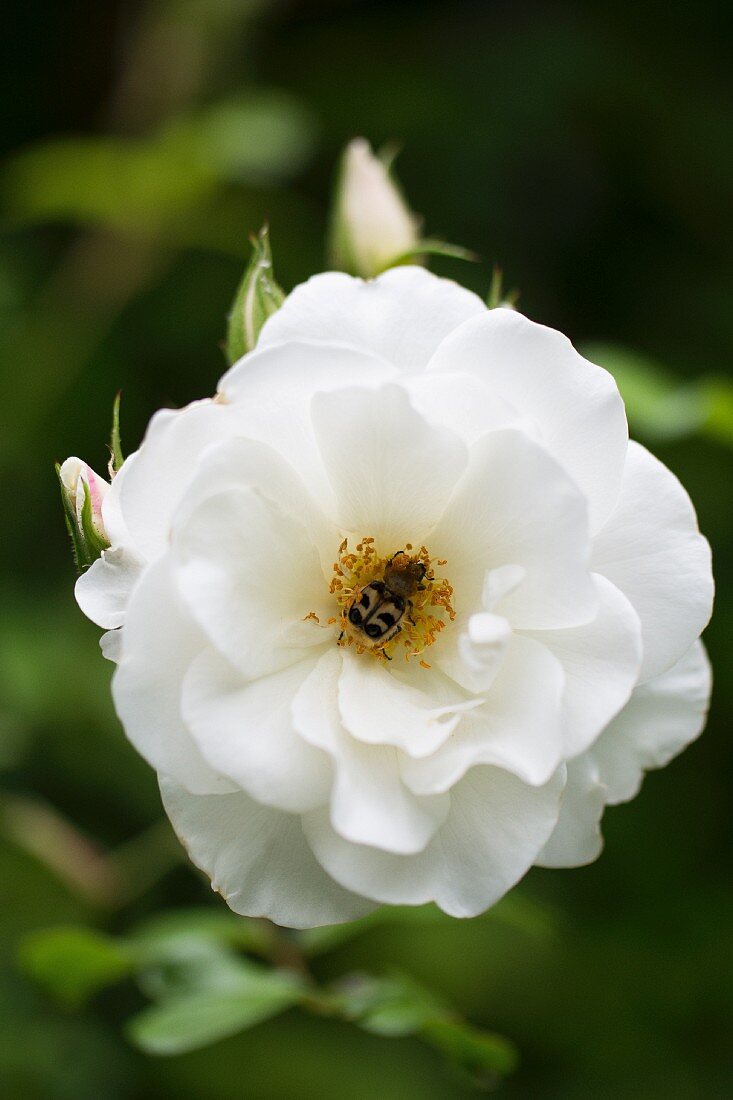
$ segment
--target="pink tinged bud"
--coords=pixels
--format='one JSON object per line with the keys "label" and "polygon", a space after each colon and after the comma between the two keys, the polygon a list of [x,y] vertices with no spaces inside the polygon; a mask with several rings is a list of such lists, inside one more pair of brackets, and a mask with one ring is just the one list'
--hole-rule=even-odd
{"label": "pink tinged bud", "polygon": [[78,458],[70,457],[60,467],[59,476],[70,505],[81,528],[85,496],[84,486],[87,485],[91,506],[91,524],[100,540],[107,542],[102,512],[103,501],[110,484],[102,478],[87,464]]}

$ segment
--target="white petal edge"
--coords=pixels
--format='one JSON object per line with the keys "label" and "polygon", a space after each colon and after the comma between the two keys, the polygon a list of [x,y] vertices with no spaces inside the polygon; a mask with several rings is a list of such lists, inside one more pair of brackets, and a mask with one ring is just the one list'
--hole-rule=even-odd
{"label": "white petal edge", "polygon": [[204,640],[182,605],[172,580],[168,560],[162,559],[145,572],[131,600],[122,635],[119,662],[112,679],[112,690],[115,706],[128,738],[144,758],[158,771],[168,774],[192,792],[201,794],[231,790],[233,786],[205,761],[186,728],[181,712],[181,691],[183,679],[189,666],[204,644]]}
{"label": "white petal edge", "polygon": [[352,921],[375,909],[374,903],[344,889],[332,880],[318,863],[304,838],[300,818],[260,805],[242,792],[210,796],[193,795],[166,777],[160,776],[160,786],[164,807],[179,838],[193,863],[210,877],[213,889],[219,892],[233,911],[246,916],[267,918],[281,926],[301,929]]}
{"label": "white petal edge", "polygon": [[337,694],[343,659],[340,651],[332,650],[322,656],[295,696],[293,703],[293,715],[296,728],[305,740],[330,754],[335,773],[330,805],[331,825],[344,839],[402,854],[420,851],[444,821],[451,803],[448,795],[421,797],[415,795],[403,784],[399,768],[398,751],[391,745],[367,745],[350,736],[342,725],[337,703]]}
{"label": "white petal edge", "polygon": [[664,766],[699,736],[705,725],[711,689],[712,674],[703,644],[698,641],[671,669],[639,686],[634,692],[628,704],[601,735],[590,751],[607,791],[607,803],[614,804],[632,799],[640,788],[645,771]]}
{"label": "white petal edge", "polygon": [[567,764],[567,782],[563,795],[558,823],[549,840],[537,858],[537,865],[550,868],[567,868],[583,866],[593,862],[600,855],[603,845],[603,840],[600,830],[600,821],[605,805],[606,789],[600,781],[597,766],[589,754],[584,754]]}
{"label": "white petal edge", "polygon": [[452,281],[440,278],[416,266],[402,266],[391,269],[373,280],[365,281],[337,272],[318,274],[294,289],[277,312],[268,319],[260,335],[258,348],[297,339],[347,343],[371,352],[392,363],[403,371],[421,371],[444,338],[467,318],[486,311],[486,307],[479,297]]}
{"label": "white petal edge", "polygon": [[142,574],[143,564],[130,549],[112,548],[102,552],[101,556],[76,580],[75,597],[83,613],[95,624],[105,629],[115,629],[124,623],[126,611],[132,593]]}
{"label": "white petal edge", "polygon": [[249,683],[244,682],[236,670],[212,650],[205,650],[190,666],[183,686],[182,713],[202,755],[217,770],[259,802],[289,813],[300,813],[327,803],[330,791],[332,770],[327,754],[305,742],[295,730],[291,710],[292,699],[315,665],[315,659],[304,661]]}
{"label": "white petal edge", "polygon": [[566,772],[562,767],[545,787],[529,787],[510,774],[494,768],[480,767],[471,770],[451,793],[451,809],[446,822],[423,851],[415,855],[400,856],[344,841],[332,828],[327,811],[317,811],[302,818],[306,837],[321,865],[347,889],[357,889],[364,895],[384,903],[415,905],[433,901],[448,914],[457,917],[472,917],[492,906],[525,874],[546,842],[556,822]]}
{"label": "white petal edge", "polygon": [[590,746],[602,730],[627,702],[637,682],[642,657],[641,630],[638,616],[625,596],[604,577],[595,574],[593,578],[599,595],[599,611],[594,620],[588,624],[563,630],[534,631],[527,634],[546,647],[561,662],[565,675],[565,691],[563,699],[563,722],[565,753],[566,759],[577,756]]}
{"label": "white petal edge", "polygon": [[598,530],[612,510],[619,493],[628,437],[624,406],[612,375],[583,358],[562,333],[531,321],[516,311],[499,307],[467,321],[439,346],[427,371],[471,373],[482,379],[490,390],[537,426],[540,441],[569,473],[589,501],[591,532]]}
{"label": "white petal edge", "polygon": [[695,512],[688,495],[674,474],[639,444],[632,441],[629,446],[620,498],[614,512],[594,541],[592,568],[610,579],[628,598],[641,620],[644,655],[640,678],[645,680],[670,668],[689,648],[708,622],[712,610],[713,584],[709,543],[699,532]]}

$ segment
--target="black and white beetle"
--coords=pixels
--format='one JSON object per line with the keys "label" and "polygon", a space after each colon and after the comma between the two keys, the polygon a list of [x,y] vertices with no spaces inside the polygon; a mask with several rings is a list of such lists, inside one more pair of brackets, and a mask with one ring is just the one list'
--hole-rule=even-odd
{"label": "black and white beetle", "polygon": [[422,582],[428,572],[423,562],[406,559],[404,551],[394,555],[386,564],[382,580],[374,580],[363,588],[359,598],[348,610],[348,622],[357,633],[362,644],[371,648],[384,645],[399,633],[402,620],[410,603],[411,597],[423,587]]}

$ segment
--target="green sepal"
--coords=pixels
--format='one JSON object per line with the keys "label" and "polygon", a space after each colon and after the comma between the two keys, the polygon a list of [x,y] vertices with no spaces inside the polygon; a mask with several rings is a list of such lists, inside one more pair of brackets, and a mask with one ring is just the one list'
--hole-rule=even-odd
{"label": "green sepal", "polygon": [[428,238],[417,242],[414,247],[391,259],[383,270],[411,263],[429,255],[436,255],[471,262],[479,262],[480,258],[478,254],[462,246],[451,244],[438,239]]}
{"label": "green sepal", "polygon": [[104,550],[109,548],[110,544],[104,537],[100,536],[93,524],[93,515],[90,489],[87,482],[82,479],[84,498],[82,509],[81,521],[82,535],[90,552],[92,561],[96,560]]}
{"label": "green sepal", "polygon": [[516,288],[505,293],[503,283],[503,271],[499,265],[495,264],[493,269],[491,282],[486,301],[487,307],[491,309],[502,307],[506,307],[513,308],[519,297],[519,292]]}
{"label": "green sepal", "polygon": [[120,426],[120,413],[121,391],[117,392],[113,405],[112,426],[110,444],[110,461],[108,466],[110,478],[114,476],[120,469],[124,462],[124,456],[121,445]]}
{"label": "green sepal", "polygon": [[252,256],[236,294],[228,320],[226,351],[228,362],[232,364],[255,347],[262,327],[267,319],[280,308],[286,296],[273,277],[272,257],[269,239],[269,228],[265,224],[258,234],[250,237],[253,250]]}

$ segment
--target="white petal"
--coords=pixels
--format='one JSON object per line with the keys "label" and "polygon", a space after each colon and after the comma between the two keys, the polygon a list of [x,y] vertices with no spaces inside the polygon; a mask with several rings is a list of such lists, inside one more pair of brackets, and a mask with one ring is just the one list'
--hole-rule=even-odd
{"label": "white petal", "polygon": [[409,394],[414,408],[430,422],[458,433],[467,445],[471,445],[491,430],[502,427],[528,427],[527,422],[512,407],[475,375],[461,373],[423,372],[400,380]]}
{"label": "white petal", "polygon": [[327,617],[332,609],[317,549],[311,544],[306,526],[287,515],[254,488],[229,488],[205,499],[186,514],[174,531],[173,554],[179,591],[194,617],[219,651],[249,679],[265,675],[303,658],[311,647],[324,644],[326,632],[313,621],[302,622],[311,610]]}
{"label": "white petal", "polygon": [[413,408],[403,387],[392,385],[373,391],[357,388],[344,389],[334,393],[317,395],[312,401],[312,416],[319,447],[333,488],[336,502],[336,523],[346,531],[374,538],[381,553],[395,553],[409,541],[418,547],[438,519],[466,463],[467,454],[465,445],[456,434],[429,425]]}
{"label": "white petal", "polygon": [[511,629],[505,619],[489,612],[480,612],[469,617],[466,631],[461,634],[458,641],[458,658],[452,671],[443,661],[440,666],[446,673],[453,676],[461,686],[472,692],[485,693],[489,690],[497,674],[512,635]]}
{"label": "white petal", "polygon": [[365,282],[340,273],[326,273],[315,276],[292,292],[278,311],[269,318],[261,333],[258,346],[262,347],[296,339],[347,343],[371,352],[408,372],[422,369],[445,336],[472,315],[486,312],[486,307],[480,298],[451,281],[439,278],[418,267],[405,266],[391,269],[372,281]]}
{"label": "white petal", "polygon": [[522,432],[509,429],[491,432],[471,448],[469,465],[429,542],[432,555],[447,559],[446,573],[454,587],[458,608],[478,608],[487,571],[505,565],[521,566],[526,570],[523,580],[499,600],[493,610],[507,619],[514,628],[549,628],[569,626],[589,621],[597,612],[598,600],[588,569],[590,553],[585,499],[554,459]]}
{"label": "white petal", "polygon": [[607,801],[612,804],[629,800],[639,791],[644,771],[665,765],[699,735],[705,724],[711,688],[711,671],[702,643],[697,642],[672,668],[637,688],[626,706],[602,734],[590,751],[599,771],[600,778],[608,790]]}
{"label": "white petal", "polygon": [[115,664],[119,663],[122,653],[122,628],[107,630],[100,638],[100,646],[104,658]]}
{"label": "white petal", "polygon": [[600,781],[597,767],[590,754],[584,754],[567,764],[567,782],[563,795],[559,819],[555,829],[536,861],[539,866],[559,868],[583,866],[594,861],[602,850],[603,842],[599,825],[605,805],[606,789]]}
{"label": "white petal", "polygon": [[614,380],[609,373],[582,358],[563,334],[530,321],[514,310],[493,309],[469,320],[442,343],[429,365],[428,371],[472,373],[484,381],[490,390],[536,424],[542,444],[555,456],[588,498],[590,508],[591,531],[597,530],[612,510],[619,492],[628,437],[624,407]]}
{"label": "white petal", "polygon": [[371,911],[375,905],[337,885],[320,866],[304,838],[299,818],[260,805],[242,792],[217,796],[194,796],[166,778],[161,778],[161,790],[165,808],[174,828],[194,863],[212,879],[212,885],[236,913],[252,917],[265,917],[284,927],[305,928],[353,920]]}
{"label": "white petal", "polygon": [[244,683],[240,675],[219,655],[210,650],[201,654],[191,666],[184,682],[182,712],[201,752],[214,768],[227,776],[257,801],[296,814],[328,802],[331,782],[331,768],[327,755],[303,741],[295,729],[290,709],[294,696],[315,665],[315,660],[306,661],[250,683]]}
{"label": "white petal", "polygon": [[236,423],[236,434],[269,443],[296,469],[316,498],[326,506],[330,498],[330,488],[316,444],[311,423],[310,403],[314,394],[331,392],[345,386],[377,387],[398,377],[396,368],[367,351],[345,346],[341,337],[338,343],[321,344],[291,343],[286,345],[259,347],[235,364],[219,383],[219,390]]}
{"label": "white petal", "polygon": [[422,853],[400,856],[343,840],[332,828],[326,811],[317,811],[303,818],[305,833],[320,863],[340,884],[384,903],[418,905],[434,900],[445,912],[458,917],[475,916],[493,904],[524,875],[546,841],[556,821],[565,769],[561,769],[545,787],[530,787],[500,769],[478,767],[472,770],[451,793],[451,810],[445,823]]}
{"label": "white petal", "polygon": [[600,732],[627,702],[636,683],[641,662],[641,630],[638,617],[628,600],[606,579],[596,574],[594,578],[600,598],[599,613],[591,623],[563,630],[531,632],[531,636],[544,645],[559,659],[565,672],[566,684],[563,707],[563,721],[566,757],[576,756],[590,746]]}
{"label": "white petal", "polygon": [[171,579],[168,561],[163,559],[145,572],[130,603],[122,638],[122,653],[112,681],[115,706],[128,738],[141,754],[155,769],[171,776],[193,793],[207,793],[230,790],[232,785],[215,772],[204,760],[186,728],[180,708],[182,682],[189,665],[204,644],[201,634],[184,610]]}
{"label": "white petal", "polygon": [[529,784],[542,785],[548,780],[563,759],[564,744],[562,718],[562,707],[565,679],[560,662],[541,643],[516,634],[512,639],[485,702],[465,715],[456,734],[430,755],[419,759],[402,759],[401,766],[406,783],[414,792],[425,794],[448,790],[475,764],[495,765],[512,772]]}
{"label": "white petal", "polygon": [[174,528],[183,525],[196,507],[208,498],[227,491],[251,488],[285,515],[294,518],[306,528],[309,543],[317,549],[326,576],[331,577],[334,555],[342,537],[335,527],[327,521],[302,479],[272,446],[251,439],[233,438],[212,446],[202,458],[197,472],[173,520]]}
{"label": "white petal", "polygon": [[353,737],[369,745],[390,745],[402,750],[411,756],[422,757],[432,753],[452,735],[465,711],[476,707],[480,700],[456,696],[454,702],[438,702],[429,692],[430,678],[421,676],[417,682],[424,684],[429,690],[423,690],[402,681],[367,655],[354,655],[346,651],[339,686],[339,707],[343,724]]}
{"label": "white petal", "polygon": [[331,824],[342,837],[355,843],[368,844],[391,852],[408,853],[422,850],[446,817],[451,802],[448,795],[417,797],[405,787],[400,776],[397,750],[391,746],[367,745],[348,735],[342,724],[337,703],[338,686],[343,659],[340,651],[332,649],[326,653],[298,691],[293,702],[294,723],[303,738],[331,755],[335,770],[335,779],[331,800]]}
{"label": "white petal", "polygon": [[195,471],[198,458],[207,447],[231,433],[232,416],[225,406],[210,400],[195,402],[181,410],[162,410],[153,415],[139,451],[128,457],[105,499],[104,519],[108,525],[108,500],[118,500],[122,519],[135,549],[145,560],[154,560],[167,550],[171,517]]}
{"label": "white petal", "polygon": [[103,551],[101,556],[84,572],[79,576],[75,586],[75,596],[82,611],[91,621],[106,629],[114,629],[124,622],[126,609],[134,588],[142,574],[142,563],[130,549],[113,548]]}
{"label": "white petal", "polygon": [[644,653],[641,678],[646,679],[666,670],[687,651],[707,623],[711,612],[713,589],[709,544],[699,532],[692,503],[676,477],[641,445],[632,441],[629,446],[621,494],[617,507],[595,540],[593,552],[593,568],[607,577],[627,596],[641,618]]}

